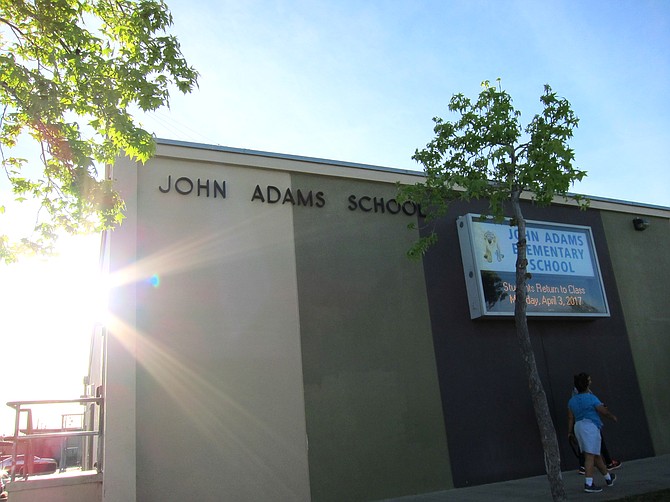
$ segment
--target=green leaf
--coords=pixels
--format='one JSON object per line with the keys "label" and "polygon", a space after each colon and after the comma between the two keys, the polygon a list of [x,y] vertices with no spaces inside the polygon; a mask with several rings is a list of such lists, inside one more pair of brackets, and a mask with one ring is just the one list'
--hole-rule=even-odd
{"label": "green leaf", "polygon": [[[412,157],[423,166],[426,177],[425,182],[411,187],[399,187],[399,195],[422,205],[429,221],[446,213],[448,205],[454,200],[487,199],[490,214],[500,221],[505,215],[506,205],[527,191],[538,205],[549,205],[555,197],[568,197],[571,186],[587,174],[573,166],[574,152],[567,144],[579,122],[566,99],[560,97],[546,84],[540,99],[543,108],[525,128],[520,123],[521,112],[513,107],[511,96],[501,88],[500,78],[496,87],[486,80],[482,82],[482,90],[474,101],[459,93],[452,96],[447,109],[456,116],[452,121],[433,117],[435,137],[421,150],[417,149]],[[412,256],[422,255],[433,241],[422,239],[409,251]],[[522,143],[522,131],[526,135]],[[584,201],[578,199],[581,208]]]}
{"label": "green leaf", "polygon": [[[154,110],[169,104],[170,89],[176,88],[183,93],[190,92],[197,84],[198,72],[186,63],[177,39],[168,33],[173,18],[162,0],[118,0],[111,2],[58,0],[50,2],[25,2],[21,0],[0,0],[0,21],[13,35],[0,37],[0,101],[7,107],[0,123],[0,146],[5,154],[2,164],[15,193],[39,200],[42,207],[38,214],[38,238],[26,237],[23,245],[8,243],[0,249],[6,262],[15,249],[48,250],[59,227],[69,232],[96,231],[119,224],[123,219],[121,198],[111,206],[97,203],[102,164],[111,162],[122,153],[144,163],[156,151],[152,135],[136,124],[129,110],[135,109]],[[33,180],[18,175],[27,160],[12,157],[11,152],[21,134],[32,138],[34,149],[42,160],[42,173]]]}

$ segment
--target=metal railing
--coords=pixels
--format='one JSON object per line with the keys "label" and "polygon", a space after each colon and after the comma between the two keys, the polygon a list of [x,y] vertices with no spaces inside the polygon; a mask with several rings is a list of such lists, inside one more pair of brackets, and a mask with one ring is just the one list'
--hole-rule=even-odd
{"label": "metal railing", "polygon": [[[102,472],[102,459],[104,411],[104,399],[100,397],[83,397],[78,399],[58,400],[19,401],[8,402],[7,406],[14,408],[16,413],[13,437],[4,438],[13,442],[10,469],[11,481],[15,481],[17,468],[18,442],[25,442],[22,472],[24,480],[28,478],[34,458],[32,452],[32,441],[42,439],[59,438],[63,439],[81,437],[97,438],[96,461],[93,465],[98,472]],[[88,414],[88,420],[84,419],[83,428],[91,430],[78,430],[72,431],[64,430],[60,432],[33,433],[31,406],[54,405],[66,405],[68,404],[79,404],[83,406],[98,406],[97,416],[92,408]],[[21,413],[27,413],[27,426],[25,434],[19,436]],[[91,459],[93,453],[92,442],[91,447],[87,449]],[[92,428],[97,421],[98,429]]]}

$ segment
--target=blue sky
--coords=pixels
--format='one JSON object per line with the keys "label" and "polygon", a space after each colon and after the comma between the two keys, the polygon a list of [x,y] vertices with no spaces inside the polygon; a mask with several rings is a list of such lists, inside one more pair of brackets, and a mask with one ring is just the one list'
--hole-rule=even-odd
{"label": "blue sky", "polygon": [[172,107],[141,119],[158,137],[379,165],[404,169],[421,169],[410,157],[432,138],[432,116],[448,118],[447,103],[454,92],[476,97],[482,81],[500,79],[527,123],[540,110],[539,99],[545,83],[570,101],[581,122],[572,142],[578,166],[589,174],[573,191],[589,195],[670,206],[670,163],[665,151],[670,142],[670,100],[665,92],[670,80],[670,1],[628,1],[243,1],[208,2],[173,0],[169,3],[175,19],[174,31],[188,60],[201,72],[200,88],[186,97],[174,95]]}
{"label": "blue sky", "polygon": [[[158,137],[370,164],[403,169],[421,169],[410,157],[432,139],[432,116],[447,118],[447,104],[454,92],[476,97],[482,80],[501,78],[526,123],[540,110],[539,98],[546,82],[570,101],[581,122],[572,143],[578,167],[587,171],[589,176],[572,191],[589,195],[670,207],[670,165],[666,151],[670,143],[670,2],[666,0],[472,1],[370,1],[168,0],[175,19],[174,30],[190,63],[201,72],[200,88],[189,96],[174,95],[171,108],[142,117],[143,124]],[[0,394],[0,433],[10,431],[13,417],[3,403],[9,400],[70,398],[80,394],[87,363],[92,289],[97,263],[97,239],[64,240],[60,259],[31,259],[10,267],[0,266],[0,331],[3,335],[3,353],[18,355],[2,359],[6,374],[22,375]]]}

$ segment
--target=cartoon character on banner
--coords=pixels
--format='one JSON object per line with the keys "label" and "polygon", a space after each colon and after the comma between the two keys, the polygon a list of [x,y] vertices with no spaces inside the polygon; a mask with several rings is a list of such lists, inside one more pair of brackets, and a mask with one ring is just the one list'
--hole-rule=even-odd
{"label": "cartoon character on banner", "polygon": [[504,257],[500,249],[496,234],[491,231],[486,231],[484,234],[484,246],[485,250],[484,255],[485,260],[490,263],[492,262],[494,255],[498,263],[502,261]]}

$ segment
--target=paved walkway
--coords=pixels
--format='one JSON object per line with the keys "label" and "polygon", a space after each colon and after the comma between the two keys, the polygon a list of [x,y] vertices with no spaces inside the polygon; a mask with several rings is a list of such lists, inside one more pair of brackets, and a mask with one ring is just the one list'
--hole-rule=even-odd
{"label": "paved walkway", "polygon": [[[584,476],[579,475],[575,470],[562,472],[569,501],[608,501],[620,499],[626,496],[642,494],[670,488],[670,455],[659,456],[624,462],[620,468],[614,471],[617,476],[614,487],[606,487],[600,473],[595,476],[595,483],[603,486],[603,491],[599,493],[583,493]],[[420,495],[389,499],[384,502],[492,502],[551,501],[551,494],[547,477],[543,475],[531,478],[509,481]]]}

